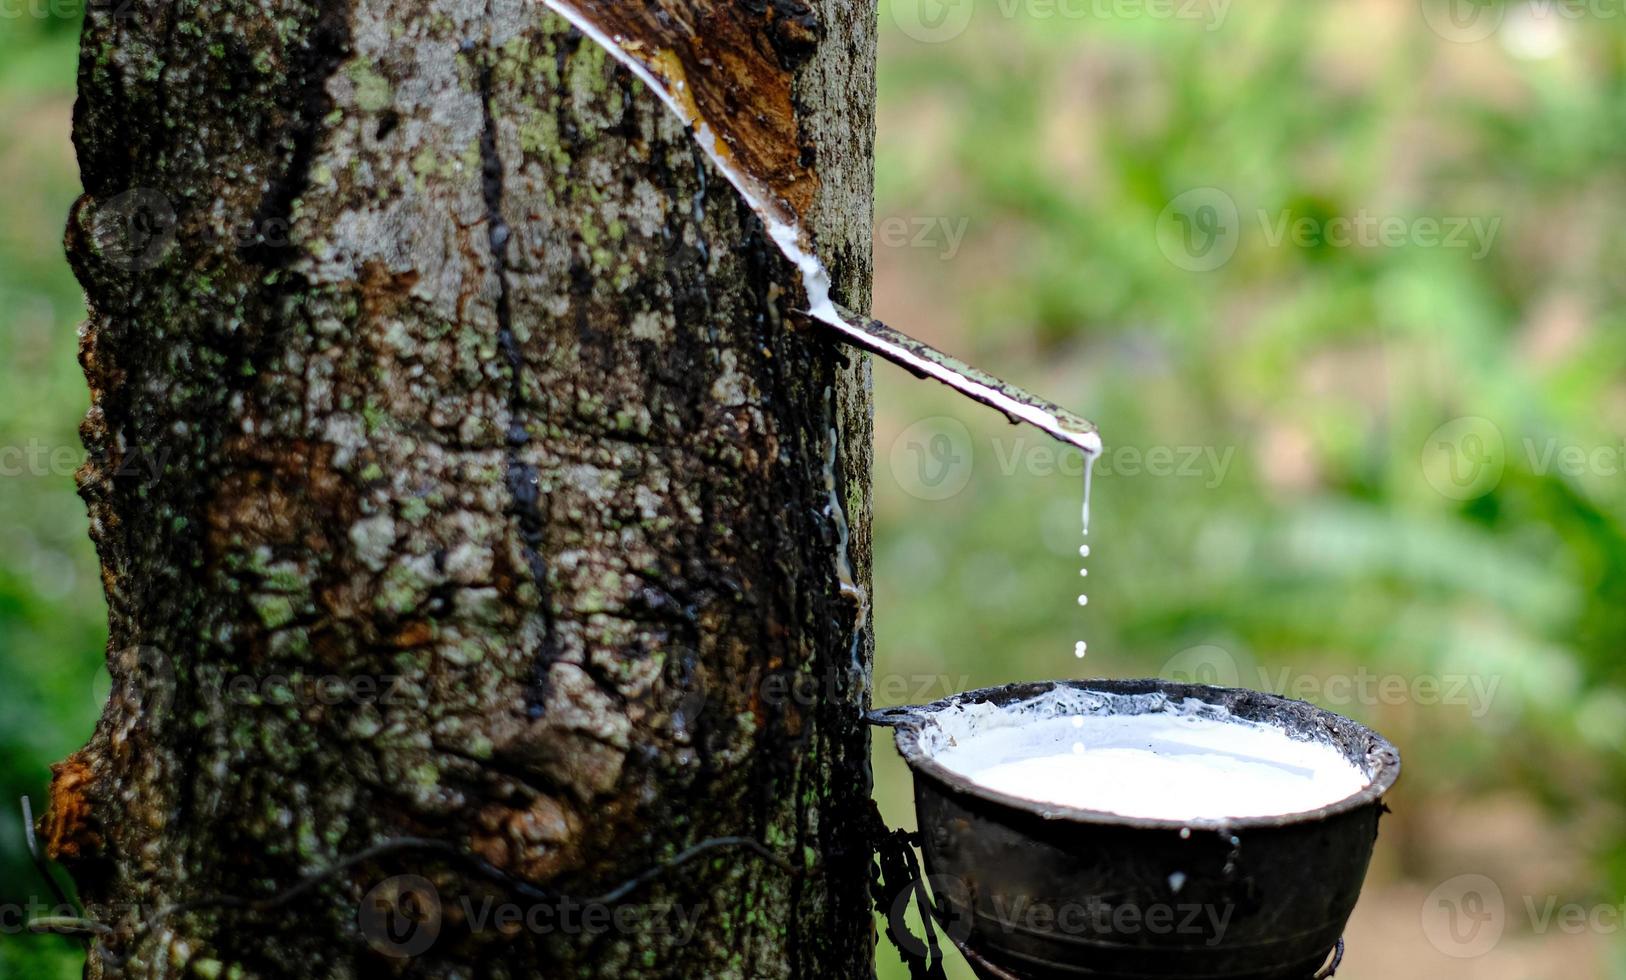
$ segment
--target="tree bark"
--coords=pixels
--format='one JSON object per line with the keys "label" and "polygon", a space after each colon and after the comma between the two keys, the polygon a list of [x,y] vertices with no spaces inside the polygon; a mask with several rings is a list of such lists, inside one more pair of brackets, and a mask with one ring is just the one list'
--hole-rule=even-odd
{"label": "tree bark", "polygon": [[[801,288],[752,216],[655,97],[595,45],[535,4],[516,0],[138,1],[92,8],[85,24],[74,135],[86,190],[70,218],[66,247],[91,305],[81,355],[94,400],[82,430],[92,458],[80,476],[109,599],[111,698],[89,746],[58,767],[46,837],[96,918],[116,928],[94,944],[88,977],[859,977],[873,974],[868,841],[867,635],[845,578],[869,582],[869,363],[789,324]],[[868,309],[874,11],[850,0],[811,0],[815,45],[791,58],[801,152],[820,178],[809,224],[846,306]],[[519,896],[492,869],[562,895],[592,896],[653,867],[660,872],[598,915]],[[381,933],[368,904],[427,897],[435,903],[417,929]],[[736,848],[660,870],[685,847],[726,834],[760,840],[788,865]],[[434,839],[489,866],[406,844],[350,866],[345,859],[399,838]],[[529,921],[499,929],[480,911],[521,905]],[[739,4],[737,17],[771,19],[798,3]]]}

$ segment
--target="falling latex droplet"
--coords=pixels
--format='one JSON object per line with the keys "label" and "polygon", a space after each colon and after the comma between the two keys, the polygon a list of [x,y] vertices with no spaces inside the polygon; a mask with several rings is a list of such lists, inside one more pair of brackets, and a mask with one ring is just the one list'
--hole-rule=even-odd
{"label": "falling latex droplet", "polygon": [[[1083,535],[1089,536],[1090,510],[1091,480],[1095,455],[1086,453],[1085,460],[1083,495],[1081,514]],[[1075,643],[1074,654],[1076,659],[1082,659],[1086,656],[1088,647],[1086,641],[1080,640]],[[1092,552],[1089,544],[1081,544],[1079,548],[1080,558],[1088,558]],[[1083,607],[1088,604],[1088,595],[1080,594],[1077,599],[1078,606]],[[1080,578],[1087,578],[1089,574],[1088,568],[1080,568],[1079,572]],[[1075,719],[1075,723],[1082,723]]]}
{"label": "falling latex droplet", "polygon": [[1072,752],[1076,755],[1081,755],[1084,751],[1084,747],[1082,743],[1075,742],[1072,746]]}

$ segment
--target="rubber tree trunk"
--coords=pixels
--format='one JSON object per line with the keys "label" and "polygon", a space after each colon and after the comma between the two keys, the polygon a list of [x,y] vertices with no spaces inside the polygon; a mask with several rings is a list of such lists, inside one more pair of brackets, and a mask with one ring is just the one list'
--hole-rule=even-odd
{"label": "rubber tree trunk", "polygon": [[[91,952],[89,977],[858,977],[874,972],[867,880],[868,734],[860,719],[870,652],[857,601],[869,575],[869,365],[789,322],[801,289],[750,215],[661,105],[602,50],[532,2],[447,0],[133,0],[89,7],[74,128],[85,191],[68,223],[67,249],[91,305],[81,353],[94,402],[82,429],[92,457],[81,476],[110,605],[112,694],[90,745],[58,767],[46,835],[95,917],[115,927]],[[797,132],[820,178],[811,224],[846,305],[868,308],[874,11],[850,0],[738,4],[763,37],[796,72]],[[592,896],[721,834],[754,837],[787,863],[728,848],[660,873],[599,912],[524,898],[450,854],[403,847],[345,866],[359,851],[403,837],[436,839],[553,893]]]}

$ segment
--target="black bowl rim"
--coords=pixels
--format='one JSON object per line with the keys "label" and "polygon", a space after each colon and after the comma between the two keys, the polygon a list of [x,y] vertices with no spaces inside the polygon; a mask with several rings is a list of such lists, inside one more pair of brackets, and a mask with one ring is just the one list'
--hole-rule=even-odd
{"label": "black bowl rim", "polygon": [[[1245,830],[1251,828],[1275,828],[1314,823],[1379,802],[1399,778],[1401,763],[1399,751],[1386,738],[1363,724],[1310,703],[1254,690],[1183,683],[1153,678],[1034,681],[968,691],[924,705],[877,709],[869,714],[873,722],[894,728],[895,747],[916,776],[926,776],[953,792],[1050,820],[1160,830]],[[1368,741],[1369,784],[1361,791],[1315,810],[1279,815],[1184,820],[1125,816],[1104,811],[1039,802],[989,789],[939,763],[920,746],[920,737],[934,712],[965,704],[990,703],[1001,705],[1034,698],[1062,686],[1087,691],[1126,695],[1162,693],[1170,697],[1193,697],[1211,704],[1227,706],[1243,702],[1307,709],[1318,719],[1351,729]]]}

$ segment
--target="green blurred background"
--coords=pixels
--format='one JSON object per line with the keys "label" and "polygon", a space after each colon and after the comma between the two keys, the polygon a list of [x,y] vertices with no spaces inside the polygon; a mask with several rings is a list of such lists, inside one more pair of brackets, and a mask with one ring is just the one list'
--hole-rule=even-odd
{"label": "green blurred background", "polygon": [[[1109,447],[1096,476],[1087,609],[1078,607],[1079,461],[941,390],[877,365],[876,538],[877,702],[901,704],[1025,678],[1158,675],[1232,683],[1304,697],[1378,727],[1401,746],[1408,766],[1350,934],[1344,978],[1626,978],[1626,328],[1626,0],[1477,5],[1465,0],[892,0],[881,5],[876,314],[1099,421]],[[103,605],[83,510],[71,485],[86,394],[73,352],[82,303],[58,244],[77,178],[68,137],[77,45],[72,4],[15,2],[0,11],[0,236],[0,804],[44,792],[49,764],[83,744],[99,708]],[[60,939],[0,935],[0,977],[76,976],[74,950]],[[16,816],[0,818],[0,907],[37,893]],[[908,777],[886,740],[876,741],[876,789],[890,822],[912,827]],[[1473,942],[1448,931],[1468,891],[1493,901]],[[905,975],[883,944],[882,977]]]}

